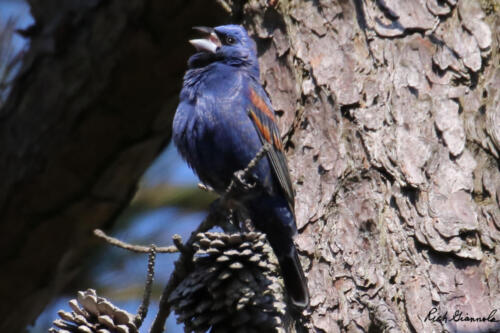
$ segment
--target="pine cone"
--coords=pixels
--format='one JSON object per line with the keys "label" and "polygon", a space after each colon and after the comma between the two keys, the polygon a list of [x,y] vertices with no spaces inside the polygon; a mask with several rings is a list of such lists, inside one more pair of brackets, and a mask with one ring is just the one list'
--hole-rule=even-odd
{"label": "pine cone", "polygon": [[49,333],[68,333],[72,332],[87,333],[137,333],[138,331],[134,323],[134,316],[126,311],[118,308],[104,298],[97,296],[96,292],[92,288],[84,292],[80,291],[77,298],[68,302],[73,311],[71,312],[59,311],[58,313],[61,319],[57,319],[52,323],[55,327],[49,329]]}
{"label": "pine cone", "polygon": [[189,274],[170,296],[169,301],[178,316],[177,322],[184,322],[186,332],[220,332],[268,332],[283,331],[282,327],[285,313],[285,304],[283,296],[283,286],[278,274],[278,264],[273,252],[267,242],[264,234],[255,232],[230,234],[206,232],[198,234],[194,245],[197,250],[194,257],[194,271]]}

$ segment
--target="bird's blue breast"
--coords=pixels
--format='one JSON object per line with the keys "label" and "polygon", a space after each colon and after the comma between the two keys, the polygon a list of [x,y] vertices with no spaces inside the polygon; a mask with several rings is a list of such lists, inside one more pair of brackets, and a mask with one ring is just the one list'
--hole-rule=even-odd
{"label": "bird's blue breast", "polygon": [[[260,139],[247,113],[250,106],[248,98],[248,77],[227,65],[215,63],[204,68],[190,70],[186,75],[173,125],[173,139],[181,154],[196,172],[202,181],[211,186],[218,192],[223,192],[228,185],[234,172],[245,168],[262,146]],[[270,167],[267,159],[262,159],[254,170],[254,175],[265,188],[272,189],[272,179]]]}

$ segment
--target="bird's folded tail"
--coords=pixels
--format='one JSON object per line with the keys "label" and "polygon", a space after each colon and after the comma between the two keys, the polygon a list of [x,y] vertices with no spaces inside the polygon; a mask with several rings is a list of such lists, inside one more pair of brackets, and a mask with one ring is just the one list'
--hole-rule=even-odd
{"label": "bird's folded tail", "polygon": [[309,304],[309,294],[306,279],[296,250],[294,246],[292,246],[289,251],[290,252],[277,257],[279,262],[286,289],[291,301],[292,305],[299,310],[305,309]]}

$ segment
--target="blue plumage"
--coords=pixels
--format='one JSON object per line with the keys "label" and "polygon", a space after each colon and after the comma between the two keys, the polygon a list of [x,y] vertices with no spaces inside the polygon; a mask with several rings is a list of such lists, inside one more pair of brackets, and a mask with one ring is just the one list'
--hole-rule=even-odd
{"label": "blue plumage", "polygon": [[235,25],[227,25],[214,28],[197,28],[207,34],[207,38],[190,41],[199,51],[190,58],[173,125],[173,139],[181,154],[198,175],[203,183],[208,184],[220,193],[224,193],[230,183],[234,172],[244,169],[267,141],[271,148],[252,171],[251,176],[259,186],[249,195],[236,199],[246,210],[257,229],[265,233],[278,258],[288,293],[293,304],[301,309],[308,305],[309,299],[306,281],[293,242],[293,237],[297,232],[294,214],[293,191],[280,136],[269,99],[259,82],[259,69],[255,45],[243,27]]}

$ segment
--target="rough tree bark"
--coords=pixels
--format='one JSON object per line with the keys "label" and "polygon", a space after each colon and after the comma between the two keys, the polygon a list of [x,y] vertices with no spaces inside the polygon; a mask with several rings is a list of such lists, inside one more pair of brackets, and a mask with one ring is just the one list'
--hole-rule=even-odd
{"label": "rough tree bark", "polygon": [[[471,316],[486,316],[500,305],[500,189],[499,160],[500,146],[499,5],[496,1],[418,0],[267,1],[223,2],[235,22],[240,20],[257,38],[263,80],[279,115],[279,126],[284,135],[296,196],[296,211],[301,234],[296,240],[303,256],[312,297],[311,312],[306,325],[311,331],[338,332],[411,331],[424,332],[463,329],[473,332],[486,329],[487,324],[456,322],[441,323],[423,320],[433,306],[450,316],[458,309]],[[80,1],[30,1],[38,25],[32,31],[32,46],[8,102],[0,111],[0,170],[5,179],[0,185],[1,226],[2,304],[0,312],[2,332],[19,331],[73,275],[83,248],[89,244],[89,229],[112,222],[131,196],[138,177],[165,142],[188,49],[185,41],[191,25],[222,23],[225,19],[218,8],[198,1],[93,1],[83,6]]]}
{"label": "rough tree bark", "polygon": [[302,232],[297,241],[303,254],[312,297],[310,321],[307,326],[311,331],[338,332],[408,331],[427,332],[456,331],[483,332],[494,327],[491,323],[452,322],[440,323],[424,319],[433,306],[437,308],[436,316],[448,312],[449,320],[458,309],[473,317],[488,316],[492,310],[500,308],[500,176],[499,172],[500,130],[499,5],[492,1],[439,1],[435,0],[379,1],[279,1],[273,9],[269,1],[250,1],[243,7],[245,23],[258,38],[263,81],[280,116],[280,127],[285,136],[292,176],[297,193],[296,208],[298,223]]}
{"label": "rough tree bark", "polygon": [[0,110],[0,241],[0,264],[2,275],[0,287],[0,332],[19,332],[34,320],[48,302],[78,273],[82,255],[93,245],[91,232],[94,228],[109,225],[129,202],[139,177],[169,139],[172,118],[188,55],[191,49],[187,41],[193,25],[213,25],[224,21],[224,12],[216,5],[206,6],[202,0],[184,1],[103,0],[85,1],[29,0],[36,25],[26,32],[30,37],[31,46],[24,58],[23,66],[6,103]]}

